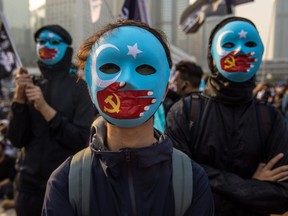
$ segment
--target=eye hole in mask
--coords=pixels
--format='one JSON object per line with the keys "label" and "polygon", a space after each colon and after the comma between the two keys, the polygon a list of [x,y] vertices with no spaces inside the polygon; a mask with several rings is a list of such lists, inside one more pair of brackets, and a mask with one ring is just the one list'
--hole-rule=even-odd
{"label": "eye hole in mask", "polygon": [[156,73],[156,69],[153,67],[149,65],[145,64],[138,66],[136,69],[137,72],[142,75],[150,75]]}
{"label": "eye hole in mask", "polygon": [[225,48],[232,48],[236,45],[235,44],[231,42],[227,42],[222,46]]}
{"label": "eye hole in mask", "polygon": [[112,74],[116,73],[120,71],[120,67],[117,65],[112,63],[108,63],[103,65],[98,69],[102,72],[108,74]]}
{"label": "eye hole in mask", "polygon": [[245,43],[245,46],[250,47],[255,47],[258,45],[254,42],[252,41],[248,41],[250,42]]}
{"label": "eye hole in mask", "polygon": [[50,38],[52,39],[37,39],[37,42],[41,45],[43,45],[47,43],[48,41],[50,44],[51,45],[58,45],[64,41],[57,39]]}

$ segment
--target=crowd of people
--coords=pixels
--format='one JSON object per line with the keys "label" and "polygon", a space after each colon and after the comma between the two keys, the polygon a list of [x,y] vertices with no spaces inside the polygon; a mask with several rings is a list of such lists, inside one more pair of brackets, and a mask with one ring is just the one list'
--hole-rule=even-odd
{"label": "crowd of people", "polygon": [[[84,41],[77,52],[77,67],[72,61],[72,36],[61,25],[46,25],[37,30],[34,35],[41,77],[36,80],[25,67],[18,68],[15,78],[15,91],[9,94],[1,94],[0,144],[0,200],[5,198],[6,208],[15,208],[17,216],[92,215],[141,215],[258,216],[288,214],[288,82],[267,83],[257,82],[256,75],[261,64],[264,47],[256,26],[252,21],[241,17],[229,17],[217,24],[211,32],[208,44],[208,62],[210,73],[206,75],[197,63],[184,60],[173,64],[167,40],[164,33],[144,23],[130,20],[119,20],[103,27]],[[78,75],[77,70],[84,72],[84,78]]]}

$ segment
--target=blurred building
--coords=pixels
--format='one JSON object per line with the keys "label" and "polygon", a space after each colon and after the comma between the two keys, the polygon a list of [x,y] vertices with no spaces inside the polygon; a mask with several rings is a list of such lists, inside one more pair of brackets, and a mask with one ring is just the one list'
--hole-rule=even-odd
{"label": "blurred building", "polygon": [[[0,6],[6,17],[12,33],[13,41],[14,41],[20,57],[24,65],[32,66],[36,66],[36,52],[35,43],[33,39],[34,32],[41,26],[49,24],[60,24],[69,31],[73,38],[74,58],[76,57],[76,53],[82,41],[96,31],[102,26],[117,19],[125,0],[102,0],[100,19],[95,23],[91,23],[90,5],[88,0],[51,0],[41,1],[37,7],[29,7],[29,0],[0,0]],[[188,0],[148,0],[149,6],[149,11],[151,14],[152,26],[160,28],[167,34],[171,47],[172,58],[174,62],[184,59],[195,61],[197,60],[191,54],[191,50],[196,50],[192,46],[194,43],[189,39],[190,35],[185,35],[178,27],[179,18],[181,13],[188,5]]]}
{"label": "blurred building", "polygon": [[172,56],[175,63],[183,59],[192,61],[197,62],[198,58],[197,54],[201,51],[201,43],[196,43],[192,40],[195,36],[190,34],[190,35],[185,34],[179,27],[179,20],[182,13],[186,8],[189,4],[189,0],[149,0],[149,11],[151,15],[152,26],[156,27],[164,31],[171,45]]}
{"label": "blurred building", "polygon": [[[119,14],[125,0],[102,0],[100,19],[95,23],[91,23],[91,18],[89,0],[47,0],[37,1],[42,3],[35,8],[29,7],[29,0],[0,0],[0,8],[6,17],[10,27],[11,35],[22,62],[24,66],[36,67],[36,49],[33,37],[34,32],[40,27],[47,24],[59,24],[66,28],[71,34],[73,38],[74,58],[82,41],[96,31],[102,26],[116,19]],[[174,64],[183,59],[194,61],[202,66],[205,72],[209,72],[206,58],[207,54],[208,38],[213,27],[221,20],[225,18],[224,16],[216,16],[208,17],[197,33],[191,34],[184,33],[179,27],[179,21],[182,13],[188,6],[191,0],[148,0],[149,12],[151,16],[152,26],[160,29],[164,31],[170,43],[172,57]],[[272,77],[279,72],[280,76],[285,76],[283,71],[288,70],[288,65],[286,68],[285,63],[288,58],[288,50],[284,45],[288,36],[288,0],[275,0],[275,17],[274,56],[277,60],[274,66],[273,59],[261,67],[262,78],[272,71],[268,68],[273,68]],[[282,59],[279,65],[279,59]]]}
{"label": "blurred building", "polygon": [[288,48],[287,44],[288,34],[288,1],[286,0],[275,0],[275,14],[274,35],[274,58],[277,59],[284,59],[288,60]]}
{"label": "blurred building", "polygon": [[288,35],[288,0],[273,0],[273,16],[271,19],[275,20],[271,29],[274,38],[272,42],[273,50],[273,56],[272,60],[267,60],[262,63],[260,70],[258,73],[259,80],[264,81],[273,82],[279,80],[288,80],[288,47],[287,43]]}

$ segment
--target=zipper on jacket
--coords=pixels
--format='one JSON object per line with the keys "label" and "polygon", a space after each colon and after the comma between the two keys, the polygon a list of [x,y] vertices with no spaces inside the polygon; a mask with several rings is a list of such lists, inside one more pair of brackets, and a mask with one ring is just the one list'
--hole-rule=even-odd
{"label": "zipper on jacket", "polygon": [[130,150],[126,150],[125,153],[125,159],[127,163],[128,173],[128,182],[129,192],[131,203],[132,211],[134,216],[138,215],[137,214],[136,207],[135,190],[134,189],[133,178],[131,164],[131,154]]}

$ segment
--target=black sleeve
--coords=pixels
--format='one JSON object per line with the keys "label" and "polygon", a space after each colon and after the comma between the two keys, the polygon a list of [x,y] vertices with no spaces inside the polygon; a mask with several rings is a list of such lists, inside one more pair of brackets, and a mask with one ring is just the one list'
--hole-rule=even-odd
{"label": "black sleeve", "polygon": [[11,182],[13,182],[16,175],[15,163],[15,159],[10,157],[9,158],[9,178]]}
{"label": "black sleeve", "polygon": [[267,162],[278,154],[280,153],[284,153],[284,158],[281,159],[276,165],[276,167],[288,164],[288,126],[285,122],[285,120],[283,116],[277,109],[273,109],[271,119],[272,123],[271,128],[271,132],[268,137],[268,139],[265,145],[266,145],[266,150],[265,148],[266,156],[266,160]]}
{"label": "black sleeve", "polygon": [[83,144],[88,145],[89,140],[90,128],[92,123],[94,119],[95,111],[94,105],[91,100],[86,83],[82,80],[80,80],[84,82],[78,84],[80,85],[74,97],[74,103],[76,107],[72,121],[67,119],[64,114],[58,112],[54,117],[49,123],[51,136],[57,140],[58,142],[66,147],[77,151],[83,149]]}
{"label": "black sleeve", "polygon": [[8,130],[8,138],[11,142],[14,147],[20,148],[25,146],[28,142],[29,137],[30,133],[30,128],[29,114],[28,105],[26,104],[20,104],[16,102],[13,102],[11,106],[11,116],[9,125]]}
{"label": "black sleeve", "polygon": [[71,160],[71,156],[57,168],[51,175],[48,181],[42,210],[42,216],[57,216],[61,215],[70,216],[76,215],[74,212],[72,207],[69,201],[68,186],[68,182],[69,168]]}
{"label": "black sleeve", "polygon": [[[202,165],[207,173],[209,180],[213,193],[218,194],[219,200],[215,200],[215,203],[219,203],[221,199],[226,197],[228,202],[228,198],[232,203],[237,203],[237,207],[241,206],[248,211],[253,212],[260,214],[278,214],[283,213],[287,211],[288,195],[288,180],[281,182],[261,181],[253,179],[244,179],[235,174],[218,170],[206,165]],[[213,196],[216,198],[218,196]]]}
{"label": "black sleeve", "polygon": [[190,134],[191,125],[190,120],[184,108],[184,101],[182,98],[181,100],[174,104],[169,111],[167,115],[166,120],[165,132],[173,142],[174,147],[184,152],[189,156],[191,157],[191,153],[190,148],[187,143],[191,143],[190,140],[191,135]]}

